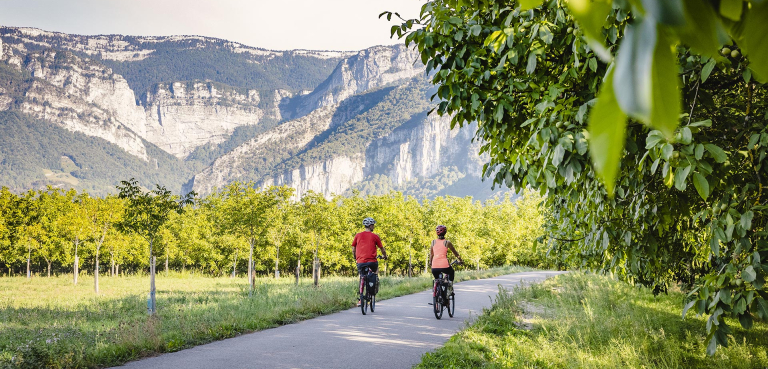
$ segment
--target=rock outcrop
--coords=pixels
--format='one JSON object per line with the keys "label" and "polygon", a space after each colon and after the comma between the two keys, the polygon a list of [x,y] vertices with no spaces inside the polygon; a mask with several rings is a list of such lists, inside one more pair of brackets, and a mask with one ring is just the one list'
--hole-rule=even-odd
{"label": "rock outcrop", "polygon": [[144,103],[146,114],[146,139],[168,152],[180,158],[185,157],[197,147],[209,143],[218,143],[223,141],[239,126],[257,124],[266,117],[276,120],[280,118],[278,104],[274,99],[263,104],[265,110],[260,107],[261,98],[257,90],[238,91],[228,86],[209,82],[178,82],[170,84],[161,84],[148,94]]}
{"label": "rock outcrop", "polygon": [[[117,145],[126,151],[144,160],[148,159],[145,146],[139,133],[144,125],[143,110],[136,106],[134,96],[124,79],[98,64],[77,57],[68,52],[47,51],[18,55],[12,50],[6,50],[0,59],[21,72],[27,71],[34,79],[15,87],[14,91],[0,91],[0,108],[9,109],[13,107],[24,113],[59,124],[69,130],[105,139]],[[9,105],[8,100],[15,101],[15,106]]]}
{"label": "rock outcrop", "polygon": [[338,104],[342,101],[354,95],[413,77],[425,73],[424,67],[421,63],[418,52],[401,45],[393,46],[378,46],[366,49],[342,61],[328,78],[317,88],[309,94],[297,97],[298,101],[293,102],[297,109],[292,113],[294,117],[300,117],[320,107]]}

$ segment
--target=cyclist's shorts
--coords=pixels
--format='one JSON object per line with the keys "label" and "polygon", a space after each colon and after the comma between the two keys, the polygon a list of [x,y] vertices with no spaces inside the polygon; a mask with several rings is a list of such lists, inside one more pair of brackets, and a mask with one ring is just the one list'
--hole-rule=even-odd
{"label": "cyclist's shorts", "polygon": [[359,275],[363,275],[363,271],[365,267],[369,267],[373,272],[377,272],[378,270],[378,262],[369,262],[365,263],[357,263],[357,267]]}
{"label": "cyclist's shorts", "polygon": [[438,278],[440,273],[444,273],[448,275],[450,281],[453,282],[454,280],[455,272],[453,268],[449,266],[448,268],[432,268],[432,273],[435,279],[437,279]]}

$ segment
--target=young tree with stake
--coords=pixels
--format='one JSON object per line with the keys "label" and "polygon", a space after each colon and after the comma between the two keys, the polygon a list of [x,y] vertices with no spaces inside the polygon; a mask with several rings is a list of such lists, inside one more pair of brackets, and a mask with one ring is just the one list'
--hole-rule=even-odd
{"label": "young tree with stake", "polygon": [[160,229],[168,220],[171,212],[181,213],[185,205],[194,205],[195,192],[191,192],[181,197],[174,196],[164,187],[157,185],[155,190],[144,192],[135,179],[127,181],[122,181],[121,185],[117,187],[120,192],[118,197],[126,201],[124,214],[122,220],[116,223],[116,229],[126,233],[136,233],[149,243],[150,285],[150,292],[148,308],[150,314],[154,315],[156,311],[155,269],[153,257],[153,246]]}

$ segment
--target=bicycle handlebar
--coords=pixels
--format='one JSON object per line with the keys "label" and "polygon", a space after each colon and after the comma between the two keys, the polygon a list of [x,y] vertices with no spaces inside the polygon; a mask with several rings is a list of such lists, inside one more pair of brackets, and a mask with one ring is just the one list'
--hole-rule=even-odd
{"label": "bicycle handlebar", "polygon": [[388,259],[380,255],[376,255],[378,256],[375,258],[379,259],[383,259],[385,260]]}
{"label": "bicycle handlebar", "polygon": [[462,265],[463,263],[463,262],[456,260],[454,261],[450,264],[451,266],[458,265]]}

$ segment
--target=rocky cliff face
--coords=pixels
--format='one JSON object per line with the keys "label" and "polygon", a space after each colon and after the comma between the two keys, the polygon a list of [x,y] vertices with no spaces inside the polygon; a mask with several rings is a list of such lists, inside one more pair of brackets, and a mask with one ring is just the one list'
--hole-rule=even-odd
{"label": "rocky cliff face", "polygon": [[197,147],[209,143],[218,143],[223,141],[239,126],[258,124],[264,118],[280,120],[278,104],[273,96],[267,96],[265,103],[260,105],[261,98],[257,90],[248,90],[238,91],[228,86],[207,82],[175,83],[157,85],[154,91],[148,93],[144,106],[146,113],[146,138],[164,150],[180,158],[185,157]]}
{"label": "rocky cliff face", "polygon": [[[274,91],[263,103],[258,92],[254,90],[239,91],[229,86],[205,82],[181,82],[159,85],[146,95],[143,105],[138,105],[136,96],[124,78],[98,62],[79,57],[69,52],[50,50],[35,52],[26,52],[23,44],[6,44],[0,61],[21,71],[27,71],[35,80],[26,91],[17,91],[25,95],[23,103],[19,107],[22,112],[57,123],[71,130],[102,138],[116,144],[130,153],[146,160],[147,154],[141,138],[182,159],[200,145],[224,141],[238,126],[259,124],[264,118],[280,120],[279,103],[291,94],[286,91]],[[5,88],[0,93],[0,110],[7,110],[19,96],[13,96]]]}
{"label": "rocky cliff face", "polygon": [[[18,52],[7,47],[0,60],[21,72],[27,71],[34,79],[25,81],[15,86],[13,92],[8,89],[0,92],[0,107],[4,110],[14,108],[40,119],[44,119],[57,123],[70,130],[105,139],[117,145],[135,156],[147,160],[146,149],[139,134],[144,122],[142,109],[136,106],[132,91],[127,86],[124,79],[99,65],[63,52],[48,51],[18,55]],[[16,105],[7,103],[12,100]]]}
{"label": "rocky cliff face", "polygon": [[401,185],[410,180],[430,177],[439,173],[442,168],[453,166],[465,173],[480,178],[483,162],[478,154],[480,144],[471,142],[474,132],[471,126],[463,129],[450,130],[450,117],[423,116],[419,121],[408,126],[399,128],[390,134],[371,143],[364,154],[341,156],[314,164],[300,167],[266,179],[260,185],[264,186],[277,185],[286,185],[297,189],[295,194],[298,199],[309,190],[323,194],[327,197],[343,193],[365,178],[374,174],[387,175],[395,185]]}
{"label": "rocky cliff face", "polygon": [[421,63],[418,52],[402,45],[394,46],[380,46],[369,48],[343,60],[336,68],[328,79],[312,92],[298,98],[298,101],[292,103],[298,106],[292,114],[297,117],[305,115],[318,108],[325,106],[336,105],[351,96],[426,73],[424,67]]}

